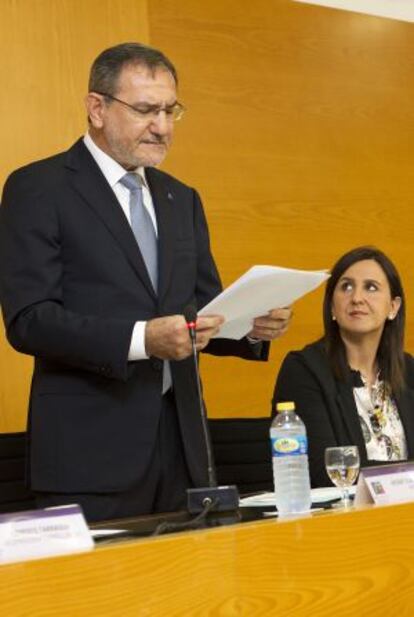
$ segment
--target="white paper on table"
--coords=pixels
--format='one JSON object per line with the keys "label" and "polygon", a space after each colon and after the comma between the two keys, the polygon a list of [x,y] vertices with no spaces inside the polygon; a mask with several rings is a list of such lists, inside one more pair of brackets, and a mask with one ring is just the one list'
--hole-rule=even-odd
{"label": "white paper on table", "polygon": [[325,271],[305,271],[272,266],[257,265],[252,267],[208,304],[199,311],[198,315],[218,314],[225,316],[225,322],[215,338],[222,338],[239,339],[246,335],[252,328],[253,319],[266,314],[269,310],[290,305],[296,300],[318,287],[331,275]]}
{"label": "white paper on table", "polygon": [[105,537],[109,537],[118,535],[128,533],[128,530],[124,529],[90,529],[90,533],[93,538],[95,539],[99,539]]}
{"label": "white paper on table", "polygon": [[[249,496],[240,499],[239,503],[240,507],[264,507],[275,506],[275,492],[268,492]],[[336,487],[322,487],[320,488],[316,488],[311,490],[312,503],[323,503],[339,499],[341,498],[341,489]],[[352,486],[348,489],[351,496],[355,495],[356,490],[356,486]]]}

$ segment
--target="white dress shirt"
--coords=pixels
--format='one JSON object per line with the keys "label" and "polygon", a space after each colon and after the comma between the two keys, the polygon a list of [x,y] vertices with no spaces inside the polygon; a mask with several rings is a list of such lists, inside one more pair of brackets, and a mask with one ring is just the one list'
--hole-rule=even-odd
{"label": "white dress shirt", "polygon": [[[130,195],[129,191],[120,181],[127,171],[116,161],[97,146],[88,133],[84,137],[84,143],[102,172],[115,194],[120,205],[130,225],[129,199]],[[128,356],[128,361],[135,361],[149,358],[145,350],[145,321],[137,321],[134,326]],[[145,176],[145,169],[141,167],[135,170],[142,180],[142,185],[143,203],[150,215],[157,235],[158,232],[157,223],[152,199]]]}

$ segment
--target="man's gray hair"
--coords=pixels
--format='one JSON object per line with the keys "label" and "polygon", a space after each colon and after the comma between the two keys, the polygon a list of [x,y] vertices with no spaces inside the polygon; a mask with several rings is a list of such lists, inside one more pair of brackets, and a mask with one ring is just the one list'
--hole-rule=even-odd
{"label": "man's gray hair", "polygon": [[95,92],[115,95],[118,87],[118,78],[123,68],[128,65],[134,65],[146,67],[153,75],[157,69],[163,69],[169,72],[172,76],[177,86],[178,82],[178,78],[176,70],[171,61],[160,51],[154,48],[138,43],[123,43],[104,50],[96,59],[91,68],[89,80],[89,92]]}

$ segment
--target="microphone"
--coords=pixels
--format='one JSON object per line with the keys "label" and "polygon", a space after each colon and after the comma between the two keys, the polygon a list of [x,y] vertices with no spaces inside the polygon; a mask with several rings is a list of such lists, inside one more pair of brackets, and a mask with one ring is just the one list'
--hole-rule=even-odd
{"label": "microphone", "polygon": [[190,336],[192,343],[196,344],[195,343],[196,337],[196,332],[195,332],[197,317],[197,312],[194,306],[189,305],[184,308],[183,313]]}
{"label": "microphone", "polygon": [[202,422],[203,432],[207,455],[208,487],[196,488],[187,489],[187,507],[190,513],[195,513],[213,511],[224,511],[237,509],[239,505],[239,494],[236,486],[217,486],[214,459],[212,449],[211,438],[205,409],[201,392],[201,387],[200,376],[196,344],[196,332],[197,312],[194,306],[189,305],[184,308],[183,313],[188,328],[192,346],[199,411]]}

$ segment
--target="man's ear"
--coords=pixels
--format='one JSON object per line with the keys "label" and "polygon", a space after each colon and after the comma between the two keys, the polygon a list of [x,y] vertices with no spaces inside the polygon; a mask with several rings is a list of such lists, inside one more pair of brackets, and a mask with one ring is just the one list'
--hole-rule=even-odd
{"label": "man's ear", "polygon": [[103,114],[105,106],[105,102],[103,96],[93,92],[89,92],[85,98],[85,104],[89,122],[91,126],[98,129],[103,127]]}

